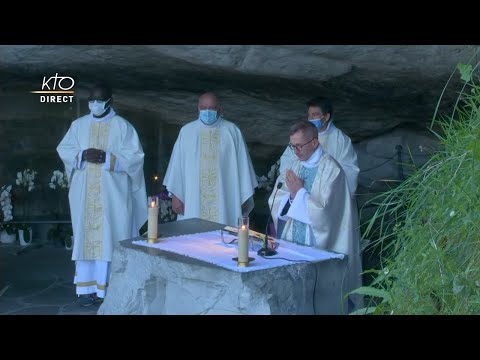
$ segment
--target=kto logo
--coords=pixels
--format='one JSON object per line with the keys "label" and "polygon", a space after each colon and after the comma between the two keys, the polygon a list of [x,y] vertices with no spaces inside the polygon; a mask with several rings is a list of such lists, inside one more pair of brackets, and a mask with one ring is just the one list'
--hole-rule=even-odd
{"label": "kto logo", "polygon": [[67,94],[74,94],[73,88],[75,84],[75,80],[71,77],[65,76],[58,76],[58,72],[54,75],[49,78],[45,77],[44,76],[41,90],[31,91],[31,93],[44,94],[53,94],[51,95],[40,95],[40,102],[59,103],[73,103],[73,95],[64,95]]}

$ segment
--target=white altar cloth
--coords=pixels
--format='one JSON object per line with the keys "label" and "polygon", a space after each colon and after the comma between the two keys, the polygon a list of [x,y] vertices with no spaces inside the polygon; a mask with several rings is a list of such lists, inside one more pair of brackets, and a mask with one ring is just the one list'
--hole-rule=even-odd
{"label": "white altar cloth", "polygon": [[304,246],[282,240],[275,240],[280,244],[277,250],[278,254],[274,256],[264,258],[256,254],[262,245],[261,242],[251,241],[249,248],[249,257],[256,259],[250,262],[248,267],[241,267],[237,266],[237,262],[231,259],[238,256],[237,240],[231,244],[226,244],[237,237],[224,231],[222,240],[221,231],[214,231],[170,237],[160,238],[158,243],[150,244],[145,240],[134,240],[132,244],[154,248],[201,260],[233,271],[242,272],[249,272],[282,266],[290,265],[293,263],[309,262],[314,263],[324,261],[331,259],[343,259],[345,255],[337,253],[329,252],[306,246]]}

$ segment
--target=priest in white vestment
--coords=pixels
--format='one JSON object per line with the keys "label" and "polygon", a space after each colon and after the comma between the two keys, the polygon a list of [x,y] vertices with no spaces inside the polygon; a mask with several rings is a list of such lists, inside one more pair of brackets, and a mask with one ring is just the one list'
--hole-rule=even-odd
{"label": "priest in white vestment", "polygon": [[138,236],[139,230],[144,224],[147,218],[147,198],[143,168],[144,162],[144,153],[136,131],[128,121],[116,114],[111,105],[113,100],[111,88],[105,84],[97,84],[91,89],[88,103],[91,113],[73,121],[68,131],[56,149],[63,162],[69,178],[69,198],[74,238],[72,259],[76,265],[75,277],[76,291],[83,301],[82,305],[87,306],[105,297],[109,275],[109,269],[115,242]]}
{"label": "priest in white vestment", "polygon": [[222,117],[218,98],[212,93],[206,93],[200,96],[198,104],[199,115],[198,119],[183,126],[175,143],[163,183],[171,194],[172,198],[172,208],[178,214],[177,220],[193,218],[199,218],[232,226],[237,226],[239,216],[248,215],[254,206],[253,197],[255,189],[258,185],[253,167],[245,141],[239,128],[233,123]]}
{"label": "priest in white vestment", "polygon": [[[284,185],[277,192],[272,206],[275,190],[270,197],[269,202],[276,229],[279,219],[286,221],[282,234],[277,234],[280,238],[308,246],[312,246],[325,250],[346,254],[348,260],[342,287],[343,296],[362,285],[361,274],[362,269],[359,248],[359,229],[357,209],[351,196],[344,171],[337,161],[324,150],[319,142],[317,128],[310,121],[302,121],[293,126],[290,133],[290,144],[297,158],[292,164],[290,169],[280,175],[277,180],[276,185],[280,182]],[[357,295],[350,295],[348,303],[348,308],[344,306],[345,311],[351,311],[362,306],[362,298]]]}
{"label": "priest in white vestment", "polygon": [[[354,149],[350,138],[333,124],[333,107],[330,100],[326,98],[316,97],[307,102],[308,110],[308,120],[312,122],[318,129],[319,139],[321,145],[324,151],[331,155],[342,167],[345,173],[350,192],[353,197],[357,188],[359,171],[357,155]],[[281,157],[279,173],[281,174],[291,168],[292,164],[295,160],[296,156],[293,150],[288,145]]]}

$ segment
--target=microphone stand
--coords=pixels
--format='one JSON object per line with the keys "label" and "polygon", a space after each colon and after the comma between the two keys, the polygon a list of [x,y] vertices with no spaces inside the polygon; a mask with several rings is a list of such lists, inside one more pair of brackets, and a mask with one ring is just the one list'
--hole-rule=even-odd
{"label": "microphone stand", "polygon": [[265,231],[265,235],[263,247],[259,251],[258,249],[257,255],[265,257],[266,256],[273,256],[277,254],[277,251],[276,251],[272,249],[268,248],[268,229],[270,222],[271,217],[273,219],[272,215],[272,211],[276,195],[278,191],[283,185],[280,181],[277,185],[276,189],[270,209],[269,217],[268,217]]}

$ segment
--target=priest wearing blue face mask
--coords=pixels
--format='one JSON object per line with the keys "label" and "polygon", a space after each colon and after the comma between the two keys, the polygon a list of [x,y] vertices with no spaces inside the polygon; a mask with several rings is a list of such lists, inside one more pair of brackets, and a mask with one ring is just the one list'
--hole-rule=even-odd
{"label": "priest wearing blue face mask", "polygon": [[112,91],[108,85],[101,83],[92,86],[88,100],[90,113],[73,121],[67,133],[58,146],[57,150],[68,174],[70,187],[69,196],[74,239],[72,259],[76,265],[74,281],[81,305],[88,306],[100,301],[106,294],[113,251],[115,241],[138,236],[139,230],[147,219],[147,199],[143,169],[144,155],[142,147],[134,127],[125,119],[116,114],[112,106],[113,102]]}
{"label": "priest wearing blue face mask", "polygon": [[241,132],[235,124],[223,118],[221,109],[217,96],[212,93],[206,93],[200,96],[198,104],[198,119],[183,126],[176,141],[163,183],[171,193],[173,211],[178,214],[177,219],[201,218],[207,220],[237,227],[237,220],[239,216],[249,214],[253,207],[253,196],[255,189],[258,185],[246,144]]}
{"label": "priest wearing blue face mask", "polygon": [[[308,113],[308,120],[315,125],[318,130],[319,141],[323,149],[333,157],[342,167],[345,173],[350,193],[353,197],[357,187],[359,170],[357,156],[350,138],[333,124],[333,106],[329,99],[321,97],[317,97],[307,101]],[[287,146],[281,158],[279,173],[283,173],[289,170],[296,157],[293,151]]]}

